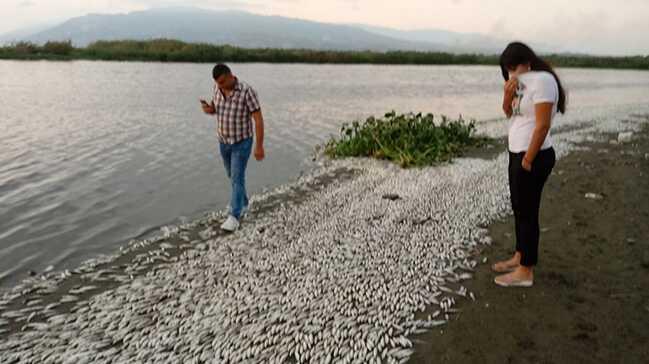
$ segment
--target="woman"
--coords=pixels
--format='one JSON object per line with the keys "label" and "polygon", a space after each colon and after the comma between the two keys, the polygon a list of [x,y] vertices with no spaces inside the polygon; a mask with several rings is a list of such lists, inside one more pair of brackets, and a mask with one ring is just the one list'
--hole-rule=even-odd
{"label": "woman", "polygon": [[531,287],[533,283],[533,268],[538,262],[539,226],[539,212],[542,190],[555,164],[555,153],[550,135],[552,120],[557,112],[565,113],[566,105],[566,95],[558,77],[549,64],[537,56],[529,46],[519,42],[515,42],[508,45],[500,57],[500,66],[505,80],[503,109],[507,117],[511,119],[509,134],[509,180],[512,206],[515,218],[516,252],[510,259],[494,264],[492,268],[497,273],[507,273],[495,277],[495,284],[506,287]]}

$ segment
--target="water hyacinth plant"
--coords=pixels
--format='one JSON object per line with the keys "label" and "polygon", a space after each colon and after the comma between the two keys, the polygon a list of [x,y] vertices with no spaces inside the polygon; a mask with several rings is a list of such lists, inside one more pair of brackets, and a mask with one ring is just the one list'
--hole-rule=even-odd
{"label": "water hyacinth plant", "polygon": [[479,145],[485,142],[485,138],[475,136],[475,121],[466,122],[462,117],[456,120],[451,120],[444,116],[439,117],[437,124],[432,114],[398,114],[393,111],[378,119],[370,116],[363,124],[357,121],[344,124],[341,129],[341,137],[332,139],[325,145],[325,153],[332,158],[353,157],[369,157],[393,161],[404,168],[425,166],[450,161],[453,157],[461,154],[467,147]]}

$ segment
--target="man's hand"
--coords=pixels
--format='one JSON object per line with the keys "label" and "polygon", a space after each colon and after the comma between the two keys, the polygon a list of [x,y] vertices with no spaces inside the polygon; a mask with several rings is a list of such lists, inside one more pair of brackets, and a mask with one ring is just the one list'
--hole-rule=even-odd
{"label": "man's hand", "polygon": [[265,152],[263,146],[264,145],[257,145],[254,150],[254,156],[257,161],[262,161],[265,157]]}
{"label": "man's hand", "polygon": [[265,157],[264,146],[263,148],[264,140],[264,123],[263,116],[261,110],[258,110],[254,112],[253,111],[252,116],[255,122],[255,135],[256,139],[254,152],[254,156],[257,161],[262,161]]}
{"label": "man's hand", "polygon": [[215,113],[215,108],[213,103],[209,104],[204,100],[200,99],[199,101],[200,101],[202,108],[203,112],[210,115]]}

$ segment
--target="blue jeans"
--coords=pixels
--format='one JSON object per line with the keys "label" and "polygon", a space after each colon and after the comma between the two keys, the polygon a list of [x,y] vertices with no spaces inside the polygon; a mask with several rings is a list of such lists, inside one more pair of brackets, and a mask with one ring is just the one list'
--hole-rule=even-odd
{"label": "blue jeans", "polygon": [[220,152],[223,160],[227,175],[231,182],[232,189],[230,206],[230,214],[236,218],[240,219],[243,208],[248,206],[248,198],[245,186],[245,175],[247,164],[251,154],[253,141],[251,137],[234,144],[228,144],[220,143]]}

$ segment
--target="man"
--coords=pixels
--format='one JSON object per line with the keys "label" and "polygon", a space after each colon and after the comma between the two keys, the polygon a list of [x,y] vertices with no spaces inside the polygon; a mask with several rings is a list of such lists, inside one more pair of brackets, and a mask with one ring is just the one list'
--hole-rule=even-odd
{"label": "man", "polygon": [[[230,69],[225,64],[218,64],[213,69],[213,77],[215,83],[213,100],[209,103],[204,100],[200,100],[203,112],[215,116],[217,123],[217,134],[220,145],[220,151],[224,164],[226,172],[231,181],[232,190],[229,215],[221,227],[224,231],[235,232],[239,227],[241,217],[248,209],[248,198],[245,186],[245,174],[247,165],[253,146],[253,136],[255,139],[254,156],[257,161],[262,161],[265,156],[263,144],[264,134],[264,123],[260,105],[256,91],[233,75]],[[254,134],[253,131],[253,118],[254,120]]]}

